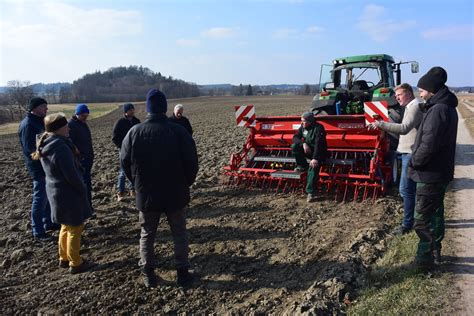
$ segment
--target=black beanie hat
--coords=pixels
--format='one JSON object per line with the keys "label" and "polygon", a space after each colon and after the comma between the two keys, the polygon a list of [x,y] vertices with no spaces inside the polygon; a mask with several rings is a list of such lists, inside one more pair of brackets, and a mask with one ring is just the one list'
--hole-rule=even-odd
{"label": "black beanie hat", "polygon": [[153,89],[148,92],[146,102],[146,109],[148,113],[166,113],[167,111],[167,102],[166,97],[162,92],[157,89]]}
{"label": "black beanie hat", "polygon": [[125,113],[132,109],[135,109],[133,104],[131,103],[127,103],[123,104],[123,112]]}
{"label": "black beanie hat", "polygon": [[28,107],[28,111],[32,111],[35,108],[43,104],[47,104],[47,101],[44,99],[40,97],[33,97],[30,101]]}
{"label": "black beanie hat", "polygon": [[445,84],[447,80],[447,72],[441,67],[432,67],[426,74],[420,78],[418,82],[417,87],[436,94]]}

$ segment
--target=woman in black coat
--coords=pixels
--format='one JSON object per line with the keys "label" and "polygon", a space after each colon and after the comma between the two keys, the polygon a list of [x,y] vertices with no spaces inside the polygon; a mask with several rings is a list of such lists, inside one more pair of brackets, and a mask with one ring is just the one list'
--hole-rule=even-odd
{"label": "woman in black coat", "polygon": [[40,160],[46,175],[46,191],[51,207],[51,213],[52,221],[61,225],[59,237],[59,266],[63,268],[69,267],[69,271],[73,274],[83,272],[91,268],[93,264],[82,259],[80,255],[80,244],[85,220],[90,217],[92,213],[87,195],[87,189],[83,181],[82,170],[78,158],[78,151],[69,138],[69,128],[65,116],[61,113],[46,116],[44,121],[46,131],[39,139],[36,152],[31,155],[33,159]]}

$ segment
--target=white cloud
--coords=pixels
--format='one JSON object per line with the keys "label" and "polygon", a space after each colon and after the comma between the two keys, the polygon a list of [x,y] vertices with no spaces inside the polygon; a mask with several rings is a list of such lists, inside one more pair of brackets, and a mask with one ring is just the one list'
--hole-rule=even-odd
{"label": "white cloud", "polygon": [[200,42],[198,40],[188,39],[178,39],[176,42],[178,46],[187,47],[196,47],[200,45]]}
{"label": "white cloud", "polygon": [[429,40],[468,40],[472,41],[474,36],[474,24],[467,24],[465,25],[452,25],[443,27],[435,28],[428,29],[422,32],[421,33],[422,37]]}
{"label": "white cloud", "polygon": [[234,37],[238,35],[239,29],[240,28],[219,27],[215,27],[202,32],[201,34],[203,37],[215,39],[225,39]]}
{"label": "white cloud", "polygon": [[[126,35],[132,35],[140,33],[142,29],[141,20],[141,14],[136,11],[122,11],[106,9],[97,9],[87,10],[68,4],[57,2],[45,2],[39,6],[38,12],[28,12],[31,14],[38,14],[34,19],[27,15],[22,18],[14,19],[6,19],[1,26],[1,30],[4,35],[3,45],[10,47],[29,47],[37,45],[77,45],[83,42],[89,43]],[[25,23],[22,21],[35,21],[32,23]]]}
{"label": "white cloud", "polygon": [[85,73],[118,65],[132,63],[134,59],[134,48],[127,43],[142,32],[142,16],[138,11],[102,9],[87,9],[68,3],[48,1],[44,2],[26,1],[16,1],[10,3],[8,9],[9,14],[3,15],[0,24],[0,30],[2,37],[0,44],[0,50],[2,54],[2,72],[0,76],[0,84],[12,79],[27,80],[34,82],[45,82],[72,81]]}
{"label": "white cloud", "polygon": [[362,16],[358,20],[357,27],[364,32],[366,32],[374,41],[383,42],[391,38],[395,33],[407,30],[415,26],[416,22],[413,20],[397,20],[391,19],[385,7],[373,4],[365,6]]}
{"label": "white cloud", "polygon": [[285,39],[298,36],[297,35],[297,31],[296,29],[288,28],[280,28],[282,29],[275,30],[272,35],[273,38],[280,39]]}

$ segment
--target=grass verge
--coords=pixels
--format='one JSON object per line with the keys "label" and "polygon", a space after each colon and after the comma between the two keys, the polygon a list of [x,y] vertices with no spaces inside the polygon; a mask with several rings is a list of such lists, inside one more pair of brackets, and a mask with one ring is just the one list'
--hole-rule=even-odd
{"label": "grass verge", "polygon": [[413,232],[407,235],[393,239],[384,257],[380,259],[368,277],[366,285],[359,293],[359,297],[355,303],[348,311],[348,315],[365,315],[369,314],[386,315],[432,314],[439,313],[449,302],[445,296],[446,290],[452,285],[453,275],[448,273],[437,273],[432,276],[418,273],[410,264],[414,257],[418,240],[417,235]]}
{"label": "grass verge", "polygon": [[[391,241],[387,250],[383,257],[379,259],[366,279],[364,287],[359,290],[359,295],[346,312],[350,315],[392,315],[447,314],[457,309],[454,303],[458,300],[455,282],[455,275],[448,271],[448,263],[443,263],[433,275],[422,274],[410,265],[414,258],[418,242],[418,238],[414,231],[406,235],[394,237]],[[443,255],[451,256],[455,252],[453,244],[449,235],[443,244]],[[445,202],[447,211],[452,204],[452,193],[448,193]]]}
{"label": "grass verge", "polygon": [[[116,109],[120,105],[116,103],[92,103],[88,105],[90,112],[89,119],[94,119],[105,115]],[[73,115],[75,110],[76,104],[48,104],[48,114],[62,112],[69,118]],[[15,133],[18,131],[19,121],[14,123],[8,123],[0,125],[0,135],[3,135]]]}

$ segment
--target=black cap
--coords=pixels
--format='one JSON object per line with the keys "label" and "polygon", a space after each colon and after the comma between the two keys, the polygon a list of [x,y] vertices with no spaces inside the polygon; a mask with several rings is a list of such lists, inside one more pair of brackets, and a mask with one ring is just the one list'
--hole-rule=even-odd
{"label": "black cap", "polygon": [[35,108],[43,104],[47,104],[47,101],[44,99],[40,97],[33,97],[30,101],[28,106],[28,110],[31,111]]}
{"label": "black cap", "polygon": [[418,82],[417,87],[432,93],[436,94],[445,84],[447,80],[447,72],[441,67],[432,67],[426,74],[420,78]]}

